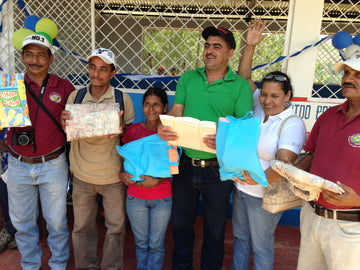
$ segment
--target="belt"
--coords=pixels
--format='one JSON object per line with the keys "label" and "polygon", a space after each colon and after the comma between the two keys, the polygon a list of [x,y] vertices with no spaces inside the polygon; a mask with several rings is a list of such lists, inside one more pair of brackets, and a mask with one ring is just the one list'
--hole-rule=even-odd
{"label": "belt", "polygon": [[219,166],[219,164],[217,160],[217,158],[203,159],[191,158],[187,156],[184,154],[185,159],[191,162],[192,166],[197,167],[205,168],[206,167]]}
{"label": "belt", "polygon": [[58,157],[65,151],[65,147],[63,146],[58,149],[46,155],[35,157],[28,157],[22,156],[16,153],[10,148],[9,153],[15,158],[21,161],[26,163],[33,164],[41,163],[52,160]]}
{"label": "belt", "polygon": [[320,216],[327,218],[336,220],[353,221],[359,222],[360,220],[360,210],[356,209],[348,209],[341,210],[329,209],[311,201],[309,203],[312,208],[313,208],[315,213]]}

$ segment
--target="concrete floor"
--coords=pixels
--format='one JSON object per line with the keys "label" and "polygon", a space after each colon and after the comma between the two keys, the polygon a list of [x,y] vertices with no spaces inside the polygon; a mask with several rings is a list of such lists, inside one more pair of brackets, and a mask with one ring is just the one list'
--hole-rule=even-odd
{"label": "concrete floor", "polygon": [[[275,235],[275,259],[274,270],[294,270],[296,269],[300,240],[300,236],[299,227],[292,226],[278,225]],[[124,261],[124,270],[132,270],[136,269],[135,243],[131,229],[127,229],[125,240]],[[0,254],[0,270],[17,270],[21,269],[20,264],[20,253],[16,250],[6,250]],[[200,270],[200,255],[202,240],[202,217],[198,217],[195,224],[196,236],[194,247],[194,270]],[[232,258],[232,248],[233,240],[231,220],[228,220],[226,232],[225,249],[225,255],[222,270],[226,270],[230,269]],[[171,253],[173,248],[172,241],[172,224],[170,224],[167,232],[165,248],[166,248],[163,270],[171,270]],[[51,254],[46,241],[46,233],[42,231],[40,242],[43,252],[43,264],[42,269],[45,270],[49,269],[47,262]],[[100,257],[101,255],[102,245],[105,233],[105,227],[102,222],[98,222],[99,242],[98,247]],[[69,205],[68,212],[69,229],[72,230],[73,222],[72,209]],[[71,246],[69,263],[67,269],[75,269],[74,263],[72,246]],[[253,269],[252,264],[250,269]]]}

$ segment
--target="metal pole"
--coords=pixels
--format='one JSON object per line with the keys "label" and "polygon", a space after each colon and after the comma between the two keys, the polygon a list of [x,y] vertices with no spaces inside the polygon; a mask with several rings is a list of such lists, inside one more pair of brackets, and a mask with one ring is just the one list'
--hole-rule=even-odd
{"label": "metal pole", "polygon": [[92,51],[95,50],[95,0],[91,0],[91,43]]}

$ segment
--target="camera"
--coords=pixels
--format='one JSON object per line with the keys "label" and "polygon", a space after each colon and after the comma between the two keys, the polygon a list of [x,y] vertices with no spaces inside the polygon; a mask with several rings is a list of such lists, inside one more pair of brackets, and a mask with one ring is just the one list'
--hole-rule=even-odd
{"label": "camera", "polygon": [[34,144],[34,132],[32,131],[24,131],[20,132],[17,132],[12,135],[12,145],[25,145]]}

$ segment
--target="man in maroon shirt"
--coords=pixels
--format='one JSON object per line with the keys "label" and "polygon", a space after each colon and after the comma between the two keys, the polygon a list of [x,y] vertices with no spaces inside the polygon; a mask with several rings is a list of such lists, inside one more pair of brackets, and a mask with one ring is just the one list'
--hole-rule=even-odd
{"label": "man in maroon shirt", "polygon": [[335,65],[334,71],[344,71],[341,83],[343,96],[347,99],[344,103],[329,109],[319,117],[312,130],[308,141],[305,147],[307,154],[296,166],[338,184],[346,191],[343,195],[324,190],[316,201],[307,203],[302,207],[300,221],[301,241],[298,265],[298,270],[317,269],[359,269],[360,263],[360,130],[360,46],[352,45],[347,49],[346,56],[347,60]]}
{"label": "man in maroon shirt", "polygon": [[40,269],[42,252],[39,243],[39,230],[36,222],[39,211],[39,201],[41,204],[42,212],[47,224],[48,236],[48,242],[51,252],[49,263],[50,269],[66,269],[69,252],[69,234],[66,216],[66,203],[68,167],[64,145],[66,141],[62,132],[35,100],[29,92],[33,91],[47,108],[60,125],[60,116],[65,107],[67,99],[74,88],[70,82],[48,72],[50,66],[53,62],[52,45],[46,37],[38,34],[33,34],[23,40],[21,57],[26,69],[25,77],[26,93],[30,118],[32,123],[31,127],[10,128],[6,138],[10,149],[8,161],[7,180],[10,217],[17,232],[15,236],[21,256],[21,265],[23,269]]}

